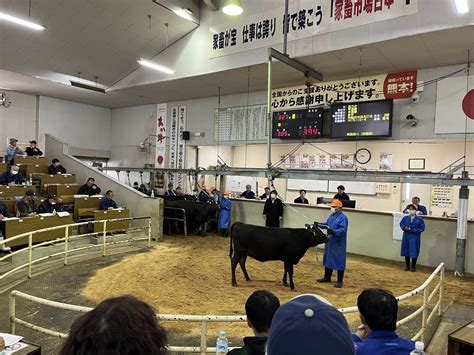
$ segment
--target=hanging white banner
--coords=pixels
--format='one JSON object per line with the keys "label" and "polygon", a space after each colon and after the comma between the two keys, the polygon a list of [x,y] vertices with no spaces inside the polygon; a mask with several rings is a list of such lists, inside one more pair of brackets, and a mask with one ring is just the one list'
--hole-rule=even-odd
{"label": "hanging white banner", "polygon": [[[179,106],[178,124],[178,128],[177,151],[177,168],[182,169],[186,168],[185,167],[186,143],[186,142],[183,138],[183,133],[186,128],[186,117],[187,111],[186,106]],[[182,187],[184,182],[183,179],[183,174],[178,174],[177,179],[177,185]]]}
{"label": "hanging white banner", "polygon": [[[170,138],[169,157],[170,161],[169,162],[169,168],[177,168],[177,153],[178,131],[178,107],[171,107],[171,127]],[[176,174],[170,174],[170,182],[174,183],[176,180]]]}
{"label": "hanging white banner", "polygon": [[[321,34],[408,15],[417,13],[418,5],[418,0],[301,0],[297,1],[290,1],[287,25],[288,41],[316,36]],[[269,47],[283,42],[284,14],[284,6],[245,17],[240,17],[231,22],[209,27],[209,42],[210,58],[222,56],[263,47]]]}
{"label": "hanging white banner", "polygon": [[156,135],[155,166],[157,168],[164,168],[166,163],[165,159],[166,147],[166,142],[165,140],[167,136],[166,133],[166,124],[167,108],[167,104],[157,104],[157,115],[155,125],[156,123]]}

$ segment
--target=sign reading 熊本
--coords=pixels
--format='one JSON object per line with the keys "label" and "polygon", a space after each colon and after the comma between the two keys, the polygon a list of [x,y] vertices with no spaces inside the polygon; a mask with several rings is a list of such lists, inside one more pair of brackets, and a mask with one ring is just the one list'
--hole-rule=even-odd
{"label": "sign reading \u718a\u672c", "polygon": [[166,136],[166,126],[167,108],[167,104],[158,104],[157,107],[156,128],[155,159],[155,168],[164,168],[165,166]]}
{"label": "sign reading \u718a\u672c", "polygon": [[304,85],[277,89],[272,90],[271,105],[273,111],[280,111],[286,109],[290,109],[303,108],[308,106],[323,105],[341,102],[348,102],[369,101],[389,99],[395,99],[410,98],[416,89],[417,83],[417,71],[410,71],[406,72],[392,73],[328,82],[321,82],[315,83],[309,88]]}
{"label": "sign reading \u718a\u672c", "polygon": [[261,12],[245,17],[238,17],[234,21],[210,27],[209,35],[210,57],[213,58],[258,48],[267,47],[283,43],[285,22],[289,41],[311,37],[330,32],[413,14],[417,13],[418,7],[418,0],[301,0],[299,1],[290,1],[288,20],[284,20],[284,7],[272,8],[266,8]]}

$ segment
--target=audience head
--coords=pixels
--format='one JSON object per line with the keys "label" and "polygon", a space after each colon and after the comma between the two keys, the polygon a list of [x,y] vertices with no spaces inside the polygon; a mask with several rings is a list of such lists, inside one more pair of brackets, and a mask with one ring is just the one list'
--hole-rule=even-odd
{"label": "audience head", "polygon": [[182,189],[179,185],[176,189],[176,194],[180,195],[183,194]]}
{"label": "audience head", "polygon": [[359,310],[362,323],[366,324],[371,331],[395,331],[396,327],[398,308],[398,303],[394,295],[387,290],[373,288],[364,290],[358,297],[357,304]]}
{"label": "audience head", "polygon": [[135,188],[138,188],[139,187],[139,183],[135,181],[133,184],[134,189]]}
{"label": "audience head", "polygon": [[173,183],[169,182],[171,183],[168,183],[168,189],[171,190],[173,189]]}
{"label": "audience head", "polygon": [[251,191],[251,185],[246,185],[246,191],[249,192]]}
{"label": "audience head", "polygon": [[114,354],[144,354],[157,355],[166,354],[167,335],[165,329],[158,324],[154,310],[147,304],[131,296],[123,296],[103,301],[91,311],[78,318],[72,325],[69,335],[61,350],[60,355],[81,355],[86,354],[91,355]]}
{"label": "audience head", "polygon": [[201,189],[203,190],[207,190],[207,185],[206,184],[202,184]]}
{"label": "audience head", "polygon": [[338,194],[341,195],[345,192],[345,187],[343,185],[339,185],[337,188]]}
{"label": "audience head", "polygon": [[9,142],[10,142],[10,145],[15,146],[16,146],[18,140],[15,138],[11,138]]}
{"label": "audience head", "polygon": [[55,159],[52,160],[52,165],[55,165],[53,166],[58,167],[60,165],[60,161],[59,160],[55,158]]}
{"label": "audience head", "polygon": [[415,197],[412,198],[412,204],[417,205],[419,205],[420,201],[420,198],[415,196]]}
{"label": "audience head", "polygon": [[277,198],[278,194],[276,190],[272,190],[270,194],[271,199],[273,200]]}
{"label": "audience head", "polygon": [[30,140],[32,141],[29,141],[31,149],[32,148],[36,148],[37,146],[37,142],[35,140]]}
{"label": "audience head", "polygon": [[299,191],[301,197],[305,197],[306,193],[306,190],[302,189]]}
{"label": "audience head", "polygon": [[24,196],[24,198],[26,201],[30,201],[34,198],[35,194],[34,191],[30,190],[26,191],[26,192]]}
{"label": "audience head", "polygon": [[271,191],[270,187],[265,187],[264,190],[265,194],[270,194],[270,189]]}
{"label": "audience head", "polygon": [[48,194],[47,199],[52,205],[55,205],[57,203],[57,199],[56,195],[52,194]]}
{"label": "audience head", "polygon": [[271,292],[264,290],[260,290],[253,292],[247,300],[245,305],[245,309],[247,317],[247,323],[253,331],[255,335],[267,335],[270,328],[273,317],[280,305],[279,299]]}
{"label": "audience head", "polygon": [[267,354],[272,355],[279,355],[294,354],[297,347],[298,353],[305,354],[336,354],[340,355],[351,354],[355,354],[354,346],[350,331],[347,322],[342,313],[332,306],[328,301],[323,298],[313,294],[304,294],[294,298],[279,308],[274,315],[267,344]]}
{"label": "audience head", "polygon": [[94,185],[95,181],[95,179],[91,177],[90,176],[87,180],[86,184],[90,187],[93,185]]}
{"label": "audience head", "polygon": [[228,199],[230,197],[231,193],[227,191],[226,190],[223,194],[223,198]]}
{"label": "audience head", "polygon": [[16,175],[18,174],[20,169],[18,165],[12,165],[10,169],[10,171],[12,175]]}
{"label": "audience head", "polygon": [[106,197],[110,199],[113,199],[114,197],[114,192],[111,190],[107,190],[106,193]]}

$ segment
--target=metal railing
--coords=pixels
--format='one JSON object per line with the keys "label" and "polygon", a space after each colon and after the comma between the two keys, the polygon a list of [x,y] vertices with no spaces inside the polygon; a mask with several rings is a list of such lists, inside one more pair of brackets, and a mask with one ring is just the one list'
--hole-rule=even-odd
{"label": "metal railing", "polygon": [[[404,324],[410,321],[421,313],[422,315],[422,325],[420,330],[411,340],[425,339],[426,330],[436,314],[442,316],[442,307],[443,297],[445,264],[441,263],[423,284],[414,290],[397,297],[397,301],[403,301],[419,294],[423,291],[423,305],[410,315],[397,322],[397,326]],[[92,308],[57,302],[37,297],[15,290],[10,293],[9,300],[10,332],[15,335],[16,329],[16,323],[30,329],[59,338],[66,338],[68,334],[59,332],[36,325],[21,319],[16,316],[16,298],[20,298],[44,305],[59,309],[73,311],[83,313],[90,311]],[[208,333],[208,323],[217,322],[242,322],[246,321],[246,316],[189,315],[175,315],[157,314],[158,319],[164,321],[176,321],[199,322],[201,326],[200,333],[200,346],[168,346],[169,351],[184,352],[191,352],[205,354],[209,352],[215,352],[215,347],[207,347]],[[358,312],[357,306],[338,309],[345,314]],[[437,291],[439,294],[438,300],[429,314],[429,304],[435,296]],[[436,276],[439,276],[439,281],[431,293],[429,292],[430,286]]]}
{"label": "metal railing", "polygon": [[[163,219],[166,220],[172,220],[176,221],[183,222],[184,228],[184,235],[187,236],[187,227],[186,214],[186,210],[183,208],[169,207],[165,206],[164,209],[164,213],[167,210],[178,211],[183,213],[183,217],[182,218],[174,217],[170,217],[165,215],[165,213]],[[171,227],[169,223],[168,225],[170,229],[169,232],[171,231]]]}
{"label": "metal railing", "polygon": [[[28,261],[7,271],[0,275],[0,281],[8,276],[21,270],[28,267],[28,278],[32,278],[32,269],[33,265],[47,259],[58,256],[64,255],[64,265],[68,265],[68,258],[70,253],[82,250],[100,247],[102,248],[102,256],[106,256],[107,245],[115,245],[121,243],[125,243],[133,241],[147,240],[147,246],[151,247],[151,217],[145,216],[140,217],[132,217],[82,222],[46,228],[20,234],[4,240],[3,243],[7,245],[12,242],[27,237],[29,242],[26,247],[12,252],[0,258],[0,262],[4,261],[26,251],[28,254]],[[147,230],[147,236],[118,242],[107,243],[108,238],[107,234],[108,230],[107,227],[108,223],[124,221],[135,221],[138,220],[148,220],[148,225],[139,229]],[[54,253],[33,260],[33,250],[46,245],[56,244],[64,241],[64,251]],[[64,237],[33,244],[33,236],[36,234],[51,231],[59,230],[64,228]],[[70,228],[93,224],[98,223],[104,224],[101,232],[96,232],[81,234],[70,236]],[[93,244],[70,249],[70,242],[83,238],[88,236],[102,236],[102,243],[95,245]],[[127,232],[138,229],[126,228]]]}

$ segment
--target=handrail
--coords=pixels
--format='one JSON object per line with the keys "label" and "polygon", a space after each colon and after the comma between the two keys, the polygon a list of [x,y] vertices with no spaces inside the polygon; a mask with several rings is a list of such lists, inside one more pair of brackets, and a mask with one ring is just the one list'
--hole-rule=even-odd
{"label": "handrail", "polygon": [[[424,290],[424,300],[423,305],[414,312],[397,322],[397,326],[405,324],[422,313],[422,327],[412,340],[416,340],[420,338],[425,342],[426,330],[435,315],[442,316],[442,307],[444,284],[444,277],[445,267],[444,263],[440,263],[439,265],[421,286],[412,291],[397,297],[397,300],[402,301],[415,296]],[[209,322],[243,322],[247,320],[245,315],[230,316],[206,315],[156,314],[157,320],[168,321],[179,321],[200,322],[201,326],[200,340],[200,346],[188,347],[190,346],[168,346],[169,351],[184,352],[192,352],[204,354],[207,352],[215,351],[215,347],[207,347],[207,334]],[[16,317],[16,298],[22,298],[40,304],[64,310],[74,311],[82,313],[89,312],[92,308],[53,301],[27,294],[21,291],[13,290],[9,295],[10,331],[15,334],[15,324],[20,324],[31,329],[61,338],[68,335],[48,329],[27,322]],[[429,303],[434,296],[435,292],[439,292],[439,298],[428,316]],[[435,276],[440,275],[440,281],[430,294],[429,287]],[[358,311],[357,306],[338,309],[343,313],[349,313]]]}
{"label": "handrail", "polygon": [[180,211],[183,213],[183,217],[181,218],[170,217],[164,216],[163,219],[166,220],[172,220],[179,221],[183,222],[184,228],[184,235],[187,236],[187,223],[186,210],[183,208],[172,207],[168,206],[164,206],[164,210],[168,209],[169,210],[173,210]]}

